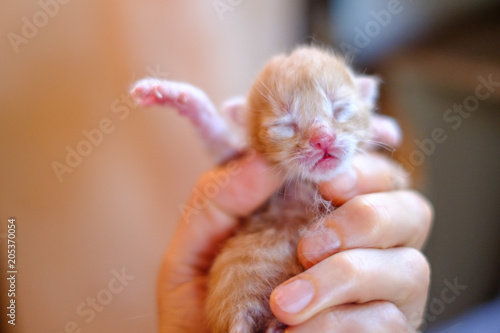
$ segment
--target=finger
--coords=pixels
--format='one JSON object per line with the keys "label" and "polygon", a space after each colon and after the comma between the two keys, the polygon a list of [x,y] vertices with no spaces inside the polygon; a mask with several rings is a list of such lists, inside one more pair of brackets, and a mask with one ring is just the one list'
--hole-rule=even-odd
{"label": "finger", "polygon": [[358,196],[343,205],[321,220],[316,222],[303,233],[298,246],[298,257],[304,267],[308,268],[335,253],[354,248],[377,248],[384,249],[399,246],[412,247],[418,249],[422,247],[429,233],[433,216],[433,211],[431,203],[416,191],[395,191]]}
{"label": "finger", "polygon": [[380,154],[374,153],[369,153],[366,155],[357,155],[353,158],[352,165],[347,171],[331,180],[320,184],[319,189],[322,194],[326,199],[338,204],[341,204],[357,195],[362,194],[387,191],[397,189],[401,189],[409,187],[410,183],[410,177],[400,165],[386,157]]}
{"label": "finger", "polygon": [[334,332],[339,333],[350,333],[354,332],[361,333],[396,333],[415,332],[408,322],[406,318],[398,308],[392,303],[384,301],[374,301],[362,304],[351,304],[339,306],[325,310],[304,323],[286,329],[286,333]]}
{"label": "finger", "polygon": [[372,139],[371,143],[376,146],[378,142],[384,146],[388,146],[391,148],[395,148],[401,145],[402,137],[402,133],[400,128],[398,124],[394,118],[382,115],[376,114],[372,116],[370,130],[372,135]]}
{"label": "finger", "polygon": [[411,248],[393,248],[384,250],[372,249],[354,249],[339,253],[328,258],[304,272],[287,281],[272,292],[270,304],[273,312],[278,319],[288,325],[296,325],[307,321],[327,308],[352,303],[365,303],[377,300],[384,300],[394,303],[407,318],[421,318],[426,301],[430,270],[427,261],[421,252]]}
{"label": "finger", "polygon": [[165,265],[178,276],[189,277],[206,269],[219,244],[231,235],[238,222],[238,217],[246,215],[264,203],[271,194],[276,191],[281,181],[279,176],[266,163],[263,159],[255,154],[250,154],[240,159],[219,167],[203,175],[193,191],[191,198],[186,205],[181,206],[182,217],[167,252]]}

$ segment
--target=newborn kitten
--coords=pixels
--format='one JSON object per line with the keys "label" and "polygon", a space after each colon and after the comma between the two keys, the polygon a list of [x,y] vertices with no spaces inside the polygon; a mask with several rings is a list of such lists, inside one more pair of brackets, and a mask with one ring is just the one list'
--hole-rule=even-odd
{"label": "newborn kitten", "polygon": [[247,138],[241,137],[216,110],[206,95],[200,90],[187,84],[149,79],[140,80],[132,90],[132,95],[141,105],[166,104],[175,107],[199,128],[199,133],[221,162],[236,156],[245,141],[287,176],[282,187],[266,204],[244,219],[236,235],[227,241],[216,258],[210,272],[206,310],[211,330],[215,333],[277,332],[285,326],[277,321],[270,310],[269,297],[275,287],[304,270],[297,257],[298,239],[312,222],[317,224],[310,233],[321,232],[321,218],[332,210],[332,205],[320,197],[315,184],[330,179],[346,169],[361,144],[369,139],[370,116],[377,96],[378,82],[375,78],[354,75],[343,59],[328,51],[313,47],[300,47],[289,56],[282,55],[273,58],[264,68],[253,85],[244,104],[238,101],[227,104],[224,113],[246,129]]}

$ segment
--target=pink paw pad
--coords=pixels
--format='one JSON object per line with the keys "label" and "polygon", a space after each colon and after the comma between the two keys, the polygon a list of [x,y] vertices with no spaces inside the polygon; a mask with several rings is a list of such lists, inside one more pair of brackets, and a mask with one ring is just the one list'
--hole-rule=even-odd
{"label": "pink paw pad", "polygon": [[189,94],[186,92],[181,92],[176,100],[177,103],[182,104],[187,104],[187,103],[189,99]]}
{"label": "pink paw pad", "polygon": [[186,92],[180,92],[174,83],[162,81],[161,80],[148,78],[138,81],[132,88],[130,93],[137,104],[147,106],[158,104],[170,104],[174,106],[179,106],[186,105],[189,99],[189,94]]}
{"label": "pink paw pad", "polygon": [[150,106],[151,105],[160,103],[163,98],[163,95],[160,88],[161,83],[157,80],[149,79],[145,79],[136,83],[131,90],[130,94],[133,98],[136,103],[140,105]]}

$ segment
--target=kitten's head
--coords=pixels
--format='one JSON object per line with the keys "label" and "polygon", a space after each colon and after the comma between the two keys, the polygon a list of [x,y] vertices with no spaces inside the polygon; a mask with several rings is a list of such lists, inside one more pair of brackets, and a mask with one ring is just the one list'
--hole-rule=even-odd
{"label": "kitten's head", "polygon": [[345,168],[354,154],[360,142],[368,138],[370,115],[377,97],[378,81],[371,77],[354,75],[341,58],[328,51],[310,47],[302,47],[293,52],[290,56],[276,56],[265,67],[252,87],[247,100],[251,144],[271,161],[280,164],[288,176],[311,180],[316,182],[330,179]]}

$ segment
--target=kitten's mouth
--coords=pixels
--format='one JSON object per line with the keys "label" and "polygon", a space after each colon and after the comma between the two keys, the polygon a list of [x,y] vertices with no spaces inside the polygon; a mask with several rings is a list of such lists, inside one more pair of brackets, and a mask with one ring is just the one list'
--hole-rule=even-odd
{"label": "kitten's mouth", "polygon": [[322,172],[331,170],[339,164],[339,159],[338,157],[327,152],[325,152],[323,156],[316,162],[312,168],[312,171],[318,171]]}

